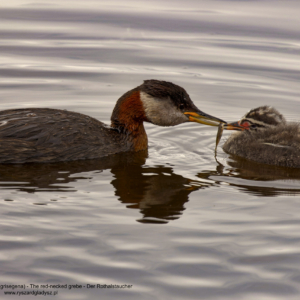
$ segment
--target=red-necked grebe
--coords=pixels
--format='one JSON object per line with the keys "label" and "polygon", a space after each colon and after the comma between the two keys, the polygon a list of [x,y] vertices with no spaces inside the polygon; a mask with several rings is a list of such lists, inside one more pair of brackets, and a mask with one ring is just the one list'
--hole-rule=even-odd
{"label": "red-necked grebe", "polygon": [[274,108],[267,106],[263,106],[251,110],[243,117],[239,121],[224,125],[224,129],[231,130],[242,130],[231,135],[223,146],[223,150],[227,153],[239,156],[256,162],[280,166],[296,168],[300,168],[300,127],[299,123],[291,122],[287,122],[283,116]]}
{"label": "red-necked grebe", "polygon": [[149,122],[161,126],[173,126],[190,121],[197,122],[213,126],[217,126],[224,121],[209,115],[201,111],[194,105],[186,91],[179,86],[169,82],[154,80],[146,80],[143,84],[125,93],[117,102],[111,117],[111,125],[109,126],[91,117],[78,113],[55,109],[41,108],[33,108],[6,110],[0,112],[0,163],[54,162],[97,158],[120,152],[131,151],[138,151],[147,149],[147,136],[142,122]]}

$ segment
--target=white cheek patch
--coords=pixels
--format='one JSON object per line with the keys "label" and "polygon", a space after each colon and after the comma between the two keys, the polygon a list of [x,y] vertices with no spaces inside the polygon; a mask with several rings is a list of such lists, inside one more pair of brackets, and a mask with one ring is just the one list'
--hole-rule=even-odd
{"label": "white cheek patch", "polygon": [[177,108],[171,100],[167,98],[163,99],[155,98],[144,92],[140,92],[140,98],[142,102],[147,119],[154,124],[161,126],[172,126],[180,124],[186,122],[188,122],[188,118]]}

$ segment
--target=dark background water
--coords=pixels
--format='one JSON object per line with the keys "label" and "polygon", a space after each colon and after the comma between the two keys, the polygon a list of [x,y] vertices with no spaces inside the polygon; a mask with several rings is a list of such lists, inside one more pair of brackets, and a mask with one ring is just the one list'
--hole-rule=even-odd
{"label": "dark background water", "polygon": [[[123,154],[98,160],[42,165],[20,165],[0,166],[0,204],[1,208],[0,259],[0,284],[132,284],[131,289],[58,289],[57,299],[281,299],[299,299],[300,283],[300,172],[236,160],[225,154],[219,146],[216,160],[214,154],[216,128],[187,123],[170,129],[146,124],[150,148],[147,153]],[[229,121],[237,120],[251,108],[264,104],[275,106],[288,120],[299,120],[300,42],[300,1],[195,1],[55,1],[10,1],[0,5],[0,108],[50,107],[81,112],[108,123],[116,100],[128,90],[151,78],[171,81],[185,88],[197,106],[204,111]],[[21,296],[5,296],[2,289],[1,298],[16,299]],[[220,144],[229,136],[225,133]]]}

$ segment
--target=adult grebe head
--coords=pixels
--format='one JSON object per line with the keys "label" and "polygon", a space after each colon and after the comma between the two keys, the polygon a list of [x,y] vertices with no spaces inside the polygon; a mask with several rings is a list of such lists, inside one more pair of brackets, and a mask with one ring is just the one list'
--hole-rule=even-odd
{"label": "adult grebe head", "polygon": [[141,122],[146,121],[161,126],[172,126],[191,121],[213,126],[217,126],[221,123],[226,123],[225,121],[207,114],[198,109],[194,104],[185,90],[181,87],[170,82],[155,80],[145,80],[143,84],[132,90],[124,94],[118,101],[112,114],[111,120],[113,127],[120,126],[129,126],[133,122]]}

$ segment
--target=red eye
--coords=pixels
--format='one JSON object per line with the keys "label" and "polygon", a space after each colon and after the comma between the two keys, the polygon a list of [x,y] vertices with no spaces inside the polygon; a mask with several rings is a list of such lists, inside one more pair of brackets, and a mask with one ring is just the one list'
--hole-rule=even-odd
{"label": "red eye", "polygon": [[249,129],[251,125],[249,122],[245,121],[241,124],[239,125],[245,128],[245,129]]}

